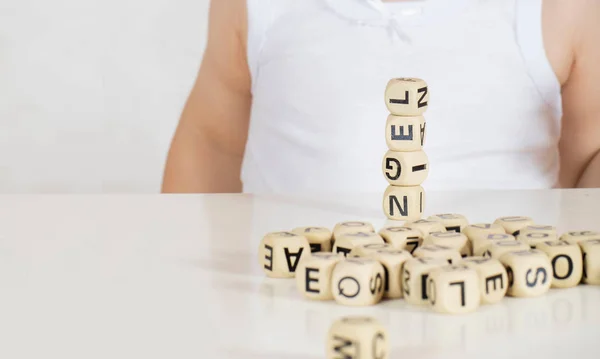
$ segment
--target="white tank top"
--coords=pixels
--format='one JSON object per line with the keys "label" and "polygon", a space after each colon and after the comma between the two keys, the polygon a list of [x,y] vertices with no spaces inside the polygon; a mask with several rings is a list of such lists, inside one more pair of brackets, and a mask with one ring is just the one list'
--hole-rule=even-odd
{"label": "white tank top", "polygon": [[558,145],[562,113],[559,83],[545,54],[542,35],[542,0],[436,0],[384,3],[379,0],[248,0],[248,61],[251,72],[253,102],[248,139],[242,170],[244,193],[328,193],[384,192],[387,184],[382,171],[382,161],[386,150],[385,125],[388,114],[384,101],[384,90],[389,79],[396,77],[420,77],[428,83],[430,92],[429,109],[424,115],[428,124],[424,150],[430,159],[430,174],[422,186],[426,189],[532,189],[553,187],[557,181],[559,164]]}

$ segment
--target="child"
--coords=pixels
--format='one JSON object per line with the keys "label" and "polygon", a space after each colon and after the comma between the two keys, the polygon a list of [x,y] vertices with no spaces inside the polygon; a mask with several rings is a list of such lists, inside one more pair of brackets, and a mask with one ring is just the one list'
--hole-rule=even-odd
{"label": "child", "polygon": [[600,0],[420,0],[398,1],[366,0],[212,0],[208,44],[198,76],[175,133],[165,169],[163,192],[342,193],[383,191],[387,184],[382,172],[382,159],[387,149],[384,135],[387,112],[383,96],[387,82],[394,77],[418,77],[428,82],[430,96],[424,149],[430,160],[430,173],[423,186],[427,189],[481,189],[575,187],[595,187],[600,185],[600,46]]}

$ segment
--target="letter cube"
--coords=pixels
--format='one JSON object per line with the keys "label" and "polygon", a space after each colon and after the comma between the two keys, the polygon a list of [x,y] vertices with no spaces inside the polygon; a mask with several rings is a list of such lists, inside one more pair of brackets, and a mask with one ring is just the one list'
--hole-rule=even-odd
{"label": "letter cube", "polygon": [[297,234],[302,235],[307,238],[311,248],[311,252],[331,252],[332,246],[332,232],[328,228],[320,227],[299,227],[292,230],[292,232]]}
{"label": "letter cube", "polygon": [[600,239],[593,239],[589,240],[579,241],[578,244],[582,251],[583,263],[584,267],[583,278],[583,282],[587,284],[596,285],[600,285]]}
{"label": "letter cube", "polygon": [[413,258],[408,251],[393,248],[389,247],[365,254],[365,256],[378,261],[382,264],[385,272],[384,285],[384,298],[396,299],[397,298],[402,298],[403,294],[401,286],[402,284],[402,280],[401,275],[403,266],[406,261]]}
{"label": "letter cube", "polygon": [[324,252],[313,253],[313,254],[302,261],[299,265],[296,272],[296,282],[298,291],[303,294],[306,298],[314,300],[333,300],[331,281],[332,273],[335,266],[338,262],[344,259],[344,255]]}
{"label": "letter cube", "polygon": [[423,114],[428,108],[429,96],[428,85],[424,80],[416,78],[394,78],[389,81],[385,90],[385,103],[390,113],[399,116],[418,116]]}
{"label": "letter cube", "polygon": [[549,259],[546,254],[536,249],[525,250],[527,251],[511,252],[505,254],[499,258],[500,262],[505,266],[507,272],[509,285],[507,295],[515,297],[536,297],[547,293],[551,286],[552,282],[552,267]]}
{"label": "letter cube", "polygon": [[348,233],[363,232],[375,232],[375,228],[371,223],[359,221],[347,221],[341,222],[336,224],[334,228],[332,236],[334,241],[339,235]]}
{"label": "letter cube", "polygon": [[421,219],[406,224],[405,226],[418,230],[423,234],[423,239],[432,233],[439,232],[445,232],[447,231],[443,224],[438,221],[431,220],[425,219]]}
{"label": "letter cube", "polygon": [[548,233],[538,232],[529,232],[525,233],[521,232],[518,236],[518,241],[526,244],[531,247],[529,248],[536,249],[537,245],[549,241],[553,241],[557,239],[557,236]]}
{"label": "letter cube", "polygon": [[368,306],[376,304],[381,301],[384,291],[384,284],[385,272],[382,264],[376,260],[363,257],[352,257],[338,262],[333,270],[332,277],[332,289],[334,299],[337,303],[348,306]]}
{"label": "letter cube", "polygon": [[383,244],[385,243],[382,237],[377,234],[373,232],[354,232],[352,233],[347,233],[339,235],[334,243],[333,250],[334,253],[343,253],[345,257],[351,252],[353,248],[363,245],[370,244]]}
{"label": "letter cube", "polygon": [[583,261],[581,247],[577,244],[571,244],[562,240],[556,240],[540,243],[535,248],[545,253],[549,257],[553,271],[552,288],[568,288],[577,286],[581,282],[583,273]]}
{"label": "letter cube", "polygon": [[494,258],[474,257],[464,258],[460,264],[465,265],[477,271],[479,278],[479,285],[481,296],[481,304],[493,304],[498,303],[505,297],[508,287],[508,279],[506,270],[500,261]]}
{"label": "letter cube", "polygon": [[348,256],[351,257],[364,257],[382,250],[392,250],[394,249],[390,244],[386,243],[373,243],[369,244],[365,244],[354,247],[351,251]]}
{"label": "letter cube", "polygon": [[413,258],[405,261],[402,271],[402,283],[403,297],[407,303],[417,305],[428,304],[427,285],[427,281],[429,274],[433,269],[447,265],[447,261],[441,258]]}
{"label": "letter cube", "polygon": [[390,346],[387,331],[375,318],[367,317],[351,316],[353,317],[344,317],[334,322],[329,329],[326,350],[326,358],[329,359],[389,359]]}
{"label": "letter cube", "polygon": [[466,235],[459,232],[451,232],[436,232],[432,233],[424,239],[423,245],[428,245],[432,244],[444,246],[452,248],[459,251],[462,257],[470,256],[472,251],[471,244]]}
{"label": "letter cube", "polygon": [[303,258],[310,256],[310,246],[306,237],[289,232],[274,232],[266,235],[261,241],[259,248],[259,263],[268,277],[277,278],[291,278],[295,277],[295,272],[299,264]]}
{"label": "letter cube", "polygon": [[547,240],[554,240],[558,239],[557,236],[557,232],[556,227],[548,225],[530,225],[521,229],[519,236],[520,235],[521,235],[529,233],[544,233],[549,235],[549,239]]}
{"label": "letter cube", "polygon": [[413,116],[409,117],[389,115],[386,124],[386,131],[385,135],[388,148],[393,151],[402,152],[407,152],[418,151],[422,149],[424,145],[426,137],[426,122],[423,116]]}
{"label": "letter cube", "polygon": [[417,258],[440,258],[446,260],[450,264],[454,264],[459,263],[462,257],[459,250],[447,246],[435,245],[423,245],[415,250],[413,256]]}
{"label": "letter cube", "polygon": [[441,222],[448,232],[457,232],[462,233],[467,226],[469,225],[468,220],[464,215],[448,213],[449,214],[441,214],[433,215],[428,218],[429,220]]}
{"label": "letter cube", "polygon": [[419,219],[422,215],[425,208],[425,193],[422,186],[406,187],[393,186],[389,185],[384,193],[383,204],[383,210],[386,216],[391,220],[406,221],[413,221]]}
{"label": "letter cube", "polygon": [[600,234],[599,232],[591,231],[573,231],[565,233],[559,239],[566,241],[566,242],[575,244],[581,241],[595,239],[600,239]]}
{"label": "letter cube", "polygon": [[416,248],[422,245],[423,239],[422,233],[415,229],[409,227],[389,226],[381,229],[379,233],[387,243],[398,249],[403,249],[408,251],[412,254]]}
{"label": "letter cube", "polygon": [[518,216],[510,216],[508,217],[502,217],[497,219],[494,223],[501,225],[504,229],[506,233],[516,236],[520,233],[520,230],[527,226],[534,225],[534,221],[530,217]]}
{"label": "letter cube", "polygon": [[502,226],[498,224],[478,223],[480,224],[474,224],[466,226],[463,232],[471,241],[474,241],[481,238],[486,237],[491,234],[506,234],[506,232]]}
{"label": "letter cube", "polygon": [[397,186],[406,186],[408,187],[421,185],[427,178],[429,171],[429,163],[427,155],[424,151],[406,152],[402,152],[388,151],[383,158],[382,167],[384,176],[390,185]]}
{"label": "letter cube", "polygon": [[503,241],[514,241],[516,240],[514,236],[507,234],[489,234],[482,237],[477,236],[471,240],[472,244],[473,254],[475,256],[483,256],[488,247],[494,242]]}
{"label": "letter cube", "polygon": [[526,251],[530,249],[528,245],[522,242],[514,240],[502,240],[498,241],[492,241],[486,248],[483,254],[484,257],[489,257],[498,259],[504,254],[510,252]]}
{"label": "letter cube", "polygon": [[461,314],[475,311],[479,306],[481,300],[478,275],[476,271],[464,265],[447,265],[431,271],[428,278],[428,294],[429,302],[434,310],[439,313],[456,314]]}

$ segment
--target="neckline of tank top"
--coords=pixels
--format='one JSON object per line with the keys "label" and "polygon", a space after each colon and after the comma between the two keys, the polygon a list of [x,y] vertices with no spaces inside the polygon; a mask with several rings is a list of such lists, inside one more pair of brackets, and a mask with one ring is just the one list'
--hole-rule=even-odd
{"label": "neckline of tank top", "polygon": [[329,8],[337,13],[337,15],[360,24],[386,26],[388,25],[390,21],[395,21],[406,25],[411,24],[420,24],[435,21],[441,18],[449,18],[454,15],[464,12],[472,0],[408,0],[394,1],[372,0],[322,0]]}

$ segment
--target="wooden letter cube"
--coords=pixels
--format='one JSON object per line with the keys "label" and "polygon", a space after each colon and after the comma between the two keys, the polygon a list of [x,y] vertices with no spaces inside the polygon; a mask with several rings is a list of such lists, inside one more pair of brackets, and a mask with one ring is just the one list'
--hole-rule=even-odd
{"label": "wooden letter cube", "polygon": [[415,229],[407,227],[389,226],[390,227],[385,227],[380,230],[379,233],[385,241],[397,249],[401,249],[409,251],[412,254],[416,248],[422,245],[423,237],[421,232]]}
{"label": "wooden letter cube", "polygon": [[402,284],[403,296],[406,302],[410,304],[419,305],[428,303],[427,286],[427,281],[429,274],[433,269],[444,266],[448,264],[446,260],[439,258],[414,258],[406,261],[404,264],[402,271]]}
{"label": "wooden letter cube", "polygon": [[333,271],[331,284],[334,298],[337,303],[349,306],[368,306],[376,304],[381,301],[384,291],[384,284],[385,272],[382,264],[376,260],[362,257],[354,257],[343,260],[337,263]]}
{"label": "wooden letter cube", "polygon": [[328,228],[320,227],[299,227],[292,230],[292,232],[305,237],[308,239],[311,248],[311,252],[331,252],[332,246],[332,232]]}
{"label": "wooden letter cube", "polygon": [[523,230],[518,236],[519,241],[528,245],[533,249],[536,249],[539,244],[549,241],[553,241],[557,239],[557,236],[548,233],[538,232],[529,232],[523,233]]}
{"label": "wooden letter cube", "polygon": [[296,282],[298,291],[307,298],[315,300],[333,300],[331,284],[331,279],[333,270],[336,264],[344,258],[341,254],[336,254],[324,252],[314,253],[302,261],[299,265],[296,272]]}
{"label": "wooden letter cube", "polygon": [[493,304],[498,303],[505,297],[509,284],[506,270],[500,261],[492,258],[475,257],[464,258],[460,264],[465,265],[477,271],[479,278],[479,285],[481,296],[481,304]]}
{"label": "wooden letter cube", "polygon": [[556,227],[548,225],[530,225],[521,229],[519,236],[520,235],[521,235],[529,233],[544,233],[548,234],[550,239],[548,240],[554,240],[558,239],[557,236],[557,232]]}
{"label": "wooden letter cube", "polygon": [[396,78],[389,81],[386,87],[385,94],[385,103],[390,113],[399,116],[420,116],[428,109],[429,93],[427,84],[424,80],[416,78]]}
{"label": "wooden letter cube", "polygon": [[332,236],[334,241],[338,236],[348,233],[363,232],[375,232],[375,228],[371,223],[359,221],[348,221],[342,222],[336,224],[334,228]]}
{"label": "wooden letter cube", "polygon": [[549,259],[546,254],[538,250],[530,249],[531,250],[516,252],[510,252],[503,255],[499,260],[505,267],[507,271],[509,286],[507,291],[507,295],[515,297],[536,297],[547,293],[551,286],[552,282],[552,267]]}
{"label": "wooden letter cube", "polygon": [[430,304],[435,311],[440,313],[455,314],[461,314],[475,311],[479,306],[481,300],[478,275],[476,271],[464,265],[450,265],[434,269],[430,273],[428,279],[428,296]]}
{"label": "wooden letter cube", "polygon": [[498,224],[492,224],[483,223],[479,224],[475,224],[469,225],[464,229],[463,233],[472,241],[482,238],[486,237],[491,234],[506,234],[506,232],[502,226]]}
{"label": "wooden letter cube", "polygon": [[261,241],[259,248],[259,263],[268,277],[277,278],[293,278],[298,265],[304,257],[310,256],[310,246],[306,237],[289,232],[274,232],[266,235]]}
{"label": "wooden letter cube", "polygon": [[458,232],[434,232],[425,238],[423,244],[426,245],[432,244],[444,246],[452,248],[458,251],[464,257],[471,255],[471,251],[472,251],[470,243],[466,235]]}
{"label": "wooden letter cube", "polygon": [[578,244],[582,251],[583,263],[584,267],[583,278],[583,282],[587,284],[600,285],[600,239],[593,239],[591,240],[579,241]]}
{"label": "wooden letter cube", "polygon": [[569,243],[575,244],[581,241],[595,239],[600,239],[600,234],[599,232],[591,231],[571,231],[573,232],[568,232],[564,234],[559,238]]}
{"label": "wooden letter cube", "polygon": [[446,260],[448,264],[454,264],[459,263],[462,257],[459,250],[450,247],[438,245],[423,245],[415,250],[413,256],[417,258],[440,258]]}
{"label": "wooden letter cube", "polygon": [[390,346],[387,331],[376,319],[369,317],[362,317],[354,316],[352,317],[344,317],[334,322],[329,329],[326,350],[326,359],[389,359]]}
{"label": "wooden letter cube", "polygon": [[424,188],[420,186],[410,187],[403,187],[393,186],[389,185],[384,193],[383,206],[383,210],[386,216],[391,220],[406,221],[413,221],[421,218],[425,208],[424,204],[425,198]]}
{"label": "wooden letter cube", "polygon": [[336,240],[333,247],[333,253],[343,253],[345,257],[351,252],[353,248],[363,245],[370,244],[385,244],[383,238],[376,233],[372,232],[355,232],[351,233],[347,233],[339,235]]}
{"label": "wooden letter cube", "polygon": [[520,233],[520,230],[527,226],[534,225],[534,221],[530,217],[516,216],[512,216],[508,217],[502,217],[497,219],[494,223],[501,225],[507,233],[516,236]]}
{"label": "wooden letter cube", "polygon": [[514,240],[501,240],[499,241],[492,241],[486,248],[483,254],[484,257],[499,258],[506,253],[511,252],[526,251],[530,249],[528,245],[522,242]]}
{"label": "wooden letter cube", "polygon": [[354,247],[351,251],[348,256],[351,257],[365,257],[375,253],[382,250],[395,250],[390,244],[386,243],[373,243],[371,244],[365,244]]}
{"label": "wooden letter cube", "polygon": [[553,271],[552,288],[568,288],[577,286],[581,281],[583,273],[583,261],[581,247],[577,244],[571,244],[562,240],[555,240],[537,244],[537,249],[545,253],[549,257]]}
{"label": "wooden letter cube", "polygon": [[427,155],[424,151],[406,152],[400,152],[388,151],[383,158],[382,167],[384,176],[390,185],[399,186],[404,186],[408,187],[421,185],[427,178],[429,171],[429,163]]}
{"label": "wooden letter cube", "polygon": [[400,152],[407,152],[418,151],[422,149],[424,145],[426,136],[426,123],[424,117],[422,116],[405,117],[390,115],[387,120],[385,133],[387,146],[390,150]]}
{"label": "wooden letter cube", "polygon": [[425,219],[421,219],[406,224],[405,226],[418,230],[421,232],[424,238],[432,233],[439,232],[445,232],[447,231],[444,225],[438,221],[431,220]]}
{"label": "wooden letter cube", "polygon": [[503,241],[515,241],[515,237],[511,235],[503,233],[505,234],[490,234],[479,237],[479,235],[475,236],[471,241],[472,242],[473,256],[483,256],[488,247],[494,242]]}
{"label": "wooden letter cube", "polygon": [[457,232],[462,233],[469,224],[467,219],[465,216],[458,214],[438,214],[429,217],[428,219],[433,221],[437,221],[441,222],[444,227],[445,227],[447,231],[452,232]]}
{"label": "wooden letter cube", "polygon": [[408,251],[390,248],[386,248],[367,254],[367,257],[377,260],[383,265],[385,274],[384,283],[384,298],[396,299],[397,298],[402,298],[403,294],[402,289],[402,278],[401,276],[404,263],[408,260],[413,258]]}

